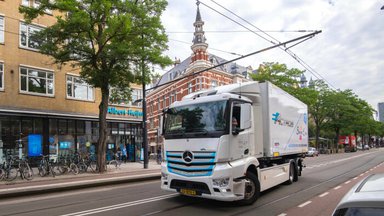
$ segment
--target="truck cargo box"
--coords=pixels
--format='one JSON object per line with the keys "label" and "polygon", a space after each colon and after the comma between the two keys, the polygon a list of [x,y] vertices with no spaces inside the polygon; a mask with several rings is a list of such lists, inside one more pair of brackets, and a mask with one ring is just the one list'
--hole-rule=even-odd
{"label": "truck cargo box", "polygon": [[276,86],[269,82],[260,83],[260,92],[262,104],[263,122],[264,127],[263,138],[264,157],[277,157],[285,155],[298,154],[307,152],[308,148],[308,120],[307,105]]}

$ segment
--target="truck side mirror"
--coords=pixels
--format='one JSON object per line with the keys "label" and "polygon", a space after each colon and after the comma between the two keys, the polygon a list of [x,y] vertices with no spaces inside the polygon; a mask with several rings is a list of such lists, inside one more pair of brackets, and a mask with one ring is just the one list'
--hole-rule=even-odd
{"label": "truck side mirror", "polygon": [[250,128],[252,123],[252,117],[251,113],[252,111],[252,107],[250,103],[244,103],[246,104],[241,104],[241,108],[240,123],[240,129],[243,130]]}

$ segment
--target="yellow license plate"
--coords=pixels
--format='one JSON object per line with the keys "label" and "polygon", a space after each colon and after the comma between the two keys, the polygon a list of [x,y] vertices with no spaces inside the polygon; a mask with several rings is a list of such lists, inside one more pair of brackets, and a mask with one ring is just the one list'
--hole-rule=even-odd
{"label": "yellow license plate", "polygon": [[197,195],[195,190],[186,189],[182,189],[181,188],[180,193],[187,195]]}

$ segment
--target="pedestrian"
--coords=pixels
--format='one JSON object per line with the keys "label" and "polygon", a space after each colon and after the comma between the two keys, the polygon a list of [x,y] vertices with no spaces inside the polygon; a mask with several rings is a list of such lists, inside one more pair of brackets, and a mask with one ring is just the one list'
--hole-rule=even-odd
{"label": "pedestrian", "polygon": [[127,150],[125,145],[123,143],[122,148],[122,159],[124,162],[125,164],[127,161]]}
{"label": "pedestrian", "polygon": [[122,152],[119,146],[116,153],[117,155],[116,161],[117,160],[121,160]]}

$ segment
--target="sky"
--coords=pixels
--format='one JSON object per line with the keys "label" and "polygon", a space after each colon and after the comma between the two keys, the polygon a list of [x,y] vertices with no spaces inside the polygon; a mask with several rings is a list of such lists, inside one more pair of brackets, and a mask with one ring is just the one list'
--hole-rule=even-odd
{"label": "sky", "polygon": [[[384,10],[379,10],[384,4],[384,0],[306,0],[200,0],[200,12],[204,23],[203,27],[208,45],[208,52],[228,60],[272,46],[272,39],[256,29],[261,29],[278,41],[283,42],[308,34],[318,29],[323,32],[291,48],[290,51],[303,60],[302,62],[307,65],[307,70],[292,57],[281,49],[277,48],[239,60],[237,63],[243,66],[251,66],[255,69],[264,62],[273,62],[284,63],[290,68],[297,68],[301,70],[306,70],[305,74],[308,80],[320,78],[325,79],[332,88],[343,90],[350,89],[361,98],[367,101],[376,111],[378,102],[384,102]],[[169,49],[165,54],[173,59],[177,58],[182,61],[191,55],[191,48],[194,29],[193,24],[196,17],[196,0],[168,0],[168,6],[162,17],[162,21],[169,38]],[[253,25],[248,24],[225,10],[222,6]],[[241,25],[245,26],[258,34],[248,30]],[[229,17],[239,23],[234,22],[224,16]],[[264,39],[256,34],[260,35],[269,40]],[[163,73],[166,71],[157,71]]]}

